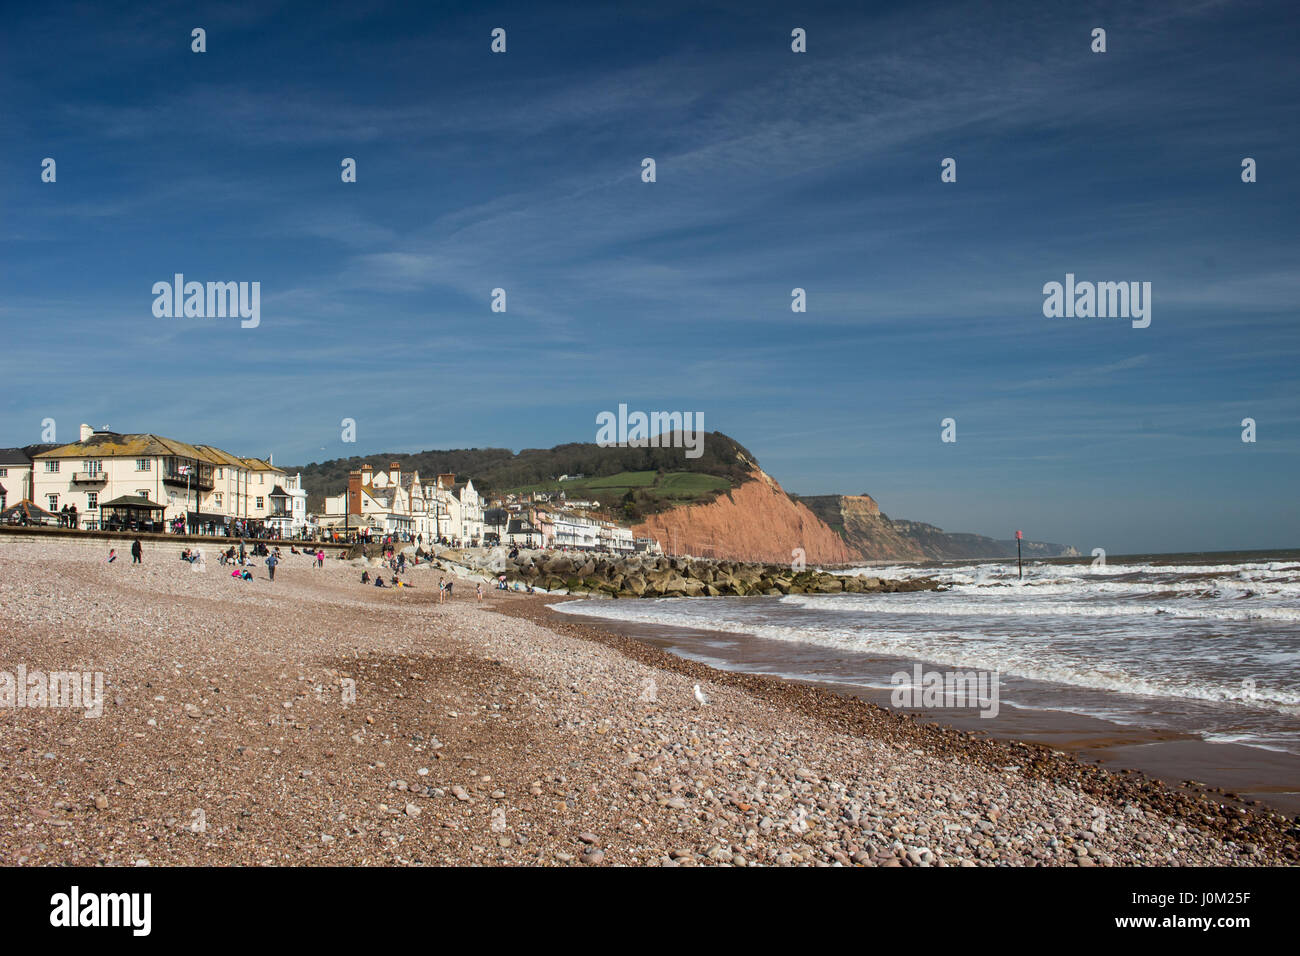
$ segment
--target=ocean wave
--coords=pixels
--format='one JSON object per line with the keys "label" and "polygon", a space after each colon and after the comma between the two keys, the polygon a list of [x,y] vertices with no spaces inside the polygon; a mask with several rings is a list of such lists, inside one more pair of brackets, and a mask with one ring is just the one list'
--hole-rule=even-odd
{"label": "ocean wave", "polygon": [[1300,622],[1300,608],[1280,606],[1234,607],[1220,605],[1198,606],[1187,603],[1119,604],[1055,601],[1038,603],[1029,601],[952,600],[950,596],[940,598],[929,592],[914,592],[906,597],[892,594],[870,595],[786,595],[779,599],[780,603],[833,614],[852,615],[862,614],[923,615],[937,617],[1135,618],[1162,615],[1172,617],[1219,621]]}
{"label": "ocean wave", "polygon": [[[1232,704],[1289,714],[1300,714],[1300,692],[1262,680],[1248,689],[1240,677],[1210,677],[1192,672],[1199,655],[1176,643],[1158,650],[1150,640],[1135,642],[1131,635],[1114,634],[1102,645],[1080,641],[1080,634],[1065,642],[1051,636],[1029,639],[1021,635],[996,635],[969,628],[959,633],[920,629],[890,629],[869,625],[850,626],[806,615],[796,622],[783,623],[730,613],[719,606],[705,611],[702,605],[723,603],[716,599],[669,599],[633,602],[570,602],[556,607],[565,613],[642,623],[746,633],[770,640],[813,645],[850,652],[869,652],[956,668],[995,671],[1021,678],[1132,695]],[[1248,670],[1251,656],[1236,647],[1233,664]],[[775,603],[791,616],[809,608],[783,600]]]}

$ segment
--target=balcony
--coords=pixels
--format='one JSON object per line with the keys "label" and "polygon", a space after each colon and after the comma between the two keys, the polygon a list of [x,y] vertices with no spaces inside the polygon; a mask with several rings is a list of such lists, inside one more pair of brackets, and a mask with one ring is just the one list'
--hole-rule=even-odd
{"label": "balcony", "polygon": [[162,480],[165,485],[173,485],[182,489],[187,487],[193,490],[210,491],[215,487],[212,472],[187,475],[178,474],[179,473],[165,473]]}
{"label": "balcony", "polygon": [[101,471],[78,471],[73,473],[72,480],[74,484],[83,485],[103,485],[106,481],[106,474]]}

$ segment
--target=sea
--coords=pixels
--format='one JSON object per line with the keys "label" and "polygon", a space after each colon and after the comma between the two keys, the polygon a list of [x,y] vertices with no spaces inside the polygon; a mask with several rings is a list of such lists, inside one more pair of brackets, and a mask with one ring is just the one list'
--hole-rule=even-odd
{"label": "sea", "polygon": [[1022,573],[1015,560],[916,563],[836,571],[886,578],[935,578],[945,590],[878,594],[791,595],[753,598],[695,598],[569,601],[556,610],[618,623],[624,633],[652,635],[670,651],[722,668],[880,692],[914,684],[916,662],[929,672],[978,671],[996,674],[1001,707],[1019,712],[1021,726],[1032,725],[1035,714],[1073,714],[1166,735],[1255,748],[1300,769],[1300,727],[1300,550],[1142,555],[1025,562]]}

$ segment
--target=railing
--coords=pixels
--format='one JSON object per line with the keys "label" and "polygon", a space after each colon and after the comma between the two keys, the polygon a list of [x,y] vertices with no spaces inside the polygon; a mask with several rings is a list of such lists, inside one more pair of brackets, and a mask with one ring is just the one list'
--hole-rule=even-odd
{"label": "railing", "polygon": [[73,473],[72,479],[74,484],[101,484],[106,482],[107,478],[106,474],[101,471],[92,472],[90,471],[79,471]]}
{"label": "railing", "polygon": [[188,481],[188,488],[209,491],[215,487],[212,475],[194,474],[186,475],[174,473],[165,473],[162,479],[164,484],[175,485],[186,488]]}

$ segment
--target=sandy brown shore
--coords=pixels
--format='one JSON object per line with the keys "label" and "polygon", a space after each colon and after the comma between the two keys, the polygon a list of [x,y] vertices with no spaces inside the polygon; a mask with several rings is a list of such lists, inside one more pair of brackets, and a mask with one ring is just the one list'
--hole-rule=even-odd
{"label": "sandy brown shore", "polygon": [[[0,670],[90,670],[105,675],[104,716],[92,720],[70,709],[0,708],[0,863],[11,864],[481,864],[694,865],[1287,864],[1300,858],[1294,823],[1280,815],[1076,763],[1035,745],[998,742],[914,721],[823,689],[714,670],[546,610],[546,600],[489,591],[482,607],[464,580],[449,605],[437,604],[436,571],[415,570],[410,591],[360,586],[360,568],[332,559],[323,571],[290,554],[272,583],[259,565],[254,582],[236,581],[212,559],[202,574],[177,560],[178,548],[147,548],[143,567],[104,563],[101,550],[63,543],[13,543],[0,552]],[[355,703],[342,699],[348,681],[355,681]],[[696,703],[697,682],[709,701]]]}

